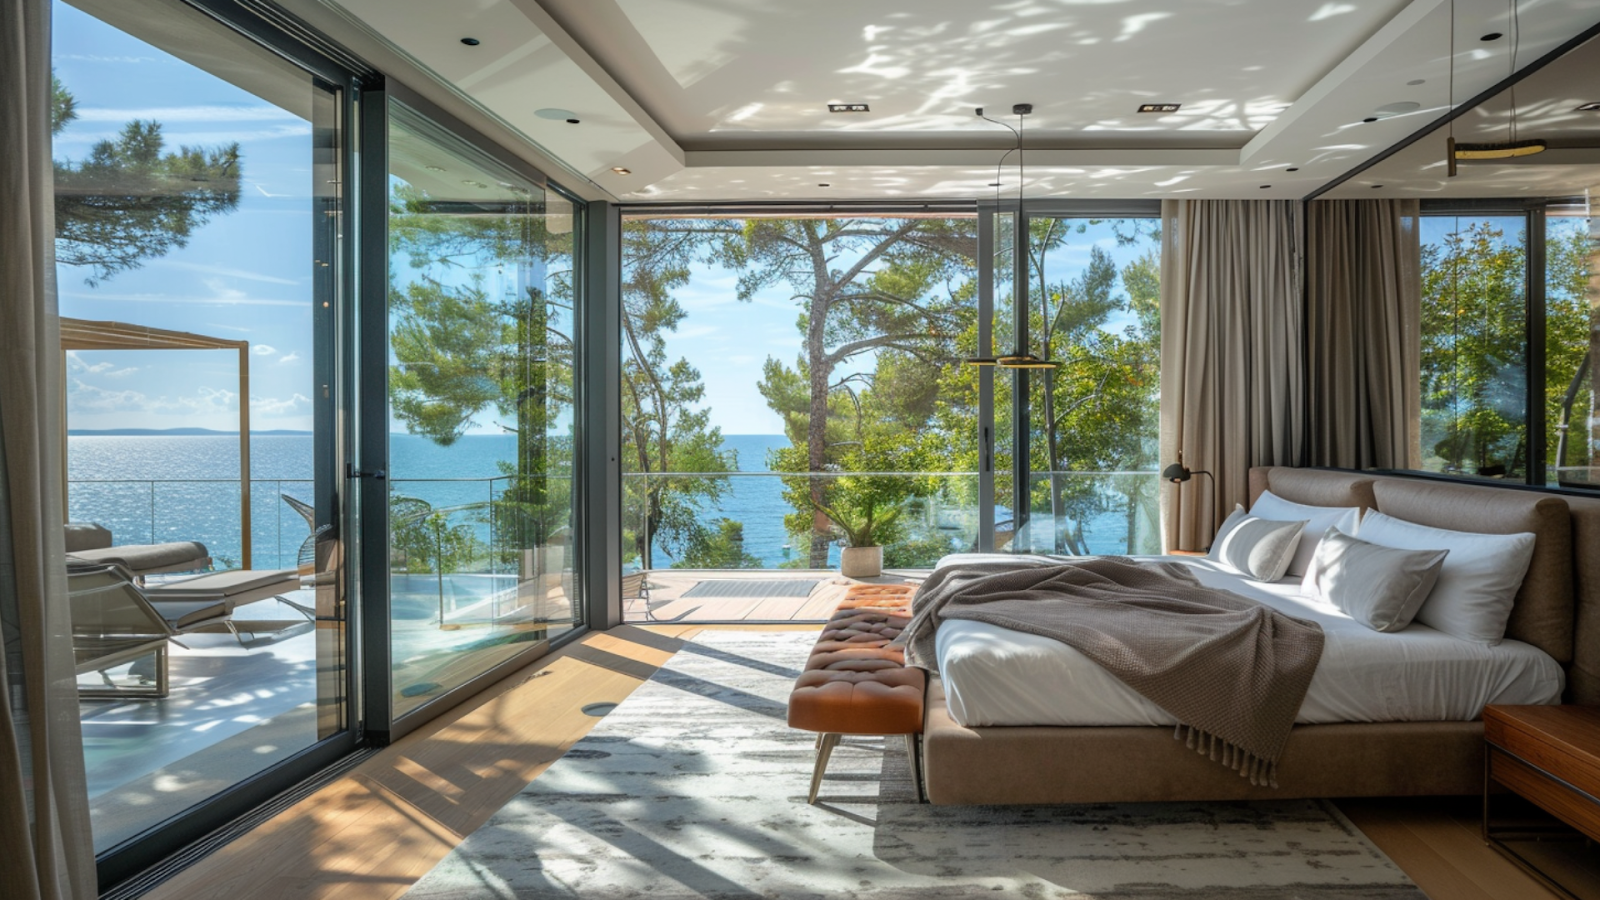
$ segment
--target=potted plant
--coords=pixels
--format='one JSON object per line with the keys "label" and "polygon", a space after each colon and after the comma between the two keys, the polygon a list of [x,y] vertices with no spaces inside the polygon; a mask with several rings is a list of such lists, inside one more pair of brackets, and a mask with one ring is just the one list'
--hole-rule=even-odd
{"label": "potted plant", "polygon": [[882,573],[883,546],[904,537],[901,521],[907,501],[937,491],[936,480],[918,472],[927,465],[921,448],[904,446],[900,441],[874,435],[847,453],[838,461],[844,473],[829,478],[820,498],[809,490],[810,482],[797,479],[787,495],[808,505],[828,519],[845,544],[840,557],[840,573],[848,578],[876,577]]}

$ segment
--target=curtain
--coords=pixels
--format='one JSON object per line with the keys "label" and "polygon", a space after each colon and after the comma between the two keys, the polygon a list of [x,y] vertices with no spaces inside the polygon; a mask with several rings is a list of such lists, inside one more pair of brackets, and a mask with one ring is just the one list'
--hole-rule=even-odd
{"label": "curtain", "polygon": [[0,341],[5,342],[0,357],[0,631],[4,632],[5,661],[0,673],[0,896],[12,900],[78,900],[97,896],[65,580],[63,515],[62,362],[54,287],[52,163],[49,110],[51,86],[49,0],[0,0]]}
{"label": "curtain", "polygon": [[1309,464],[1342,468],[1420,468],[1420,266],[1419,203],[1413,200],[1312,201],[1307,211],[1307,288]]}
{"label": "curtain", "polygon": [[1301,205],[1298,201],[1164,200],[1162,207],[1161,349],[1162,369],[1160,428],[1161,466],[1180,461],[1192,470],[1210,472],[1179,485],[1162,485],[1163,535],[1167,549],[1204,549],[1234,503],[1248,503],[1248,469],[1256,465],[1300,465],[1305,451],[1304,331],[1301,283]]}

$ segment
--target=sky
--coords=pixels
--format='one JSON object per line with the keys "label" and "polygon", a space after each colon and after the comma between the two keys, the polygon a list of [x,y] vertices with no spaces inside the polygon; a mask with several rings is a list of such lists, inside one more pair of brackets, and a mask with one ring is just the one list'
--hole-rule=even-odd
{"label": "sky", "polygon": [[[159,120],[169,150],[185,144],[214,147],[237,140],[241,146],[243,180],[238,210],[214,218],[194,233],[187,246],[90,286],[88,269],[58,266],[58,287],[62,316],[139,324],[250,342],[250,398],[253,429],[311,429],[312,380],[311,124],[59,1],[54,4],[54,65],[57,76],[76,98],[78,117],[56,138],[55,159],[82,160],[96,141],[114,137],[130,119]],[[73,352],[67,359],[69,426],[76,429],[200,427],[236,431],[238,422],[237,352],[230,350]]]}

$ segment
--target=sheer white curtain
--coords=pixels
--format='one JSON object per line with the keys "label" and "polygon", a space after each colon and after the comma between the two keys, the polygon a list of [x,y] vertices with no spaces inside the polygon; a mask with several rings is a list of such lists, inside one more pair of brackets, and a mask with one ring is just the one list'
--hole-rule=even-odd
{"label": "sheer white curtain", "polygon": [[1413,200],[1313,201],[1307,210],[1307,308],[1310,435],[1308,464],[1347,468],[1420,468],[1420,336],[1421,294],[1419,204]]}
{"label": "sheer white curtain", "polygon": [[51,89],[49,1],[45,0],[0,0],[0,630],[4,635],[5,660],[0,669],[0,896],[10,900],[85,900],[97,895],[65,582],[63,522],[62,363],[54,286],[52,165],[49,114]]}
{"label": "sheer white curtain", "polygon": [[1256,465],[1301,465],[1305,450],[1304,312],[1301,285],[1301,203],[1296,201],[1164,200],[1162,208],[1161,354],[1162,368],[1160,428],[1161,466],[1180,460],[1191,469],[1211,472],[1216,484],[1199,475],[1183,485],[1162,485],[1163,541],[1168,549],[1206,549],[1217,527],[1236,503],[1248,503],[1248,469]]}

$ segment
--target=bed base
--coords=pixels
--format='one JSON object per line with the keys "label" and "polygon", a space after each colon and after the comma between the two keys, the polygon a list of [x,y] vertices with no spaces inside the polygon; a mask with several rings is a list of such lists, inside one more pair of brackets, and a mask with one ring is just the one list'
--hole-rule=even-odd
{"label": "bed base", "polygon": [[922,769],[927,798],[934,804],[1028,804],[1253,800],[1374,796],[1477,795],[1482,789],[1484,751],[1481,721],[1307,725],[1295,726],[1279,764],[1277,789],[1252,786],[1247,779],[1174,741],[1172,727],[964,727],[951,719],[939,679],[929,684],[922,749]]}

